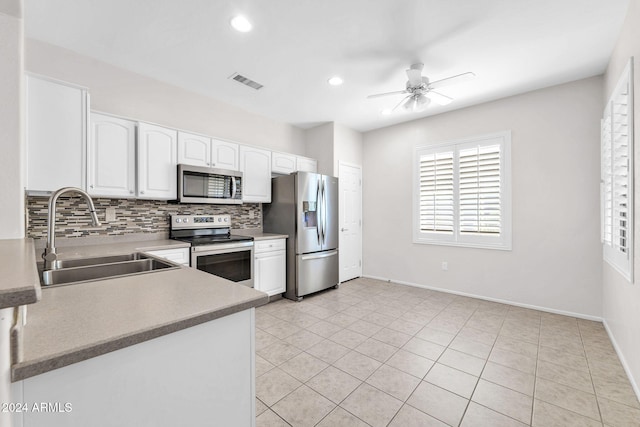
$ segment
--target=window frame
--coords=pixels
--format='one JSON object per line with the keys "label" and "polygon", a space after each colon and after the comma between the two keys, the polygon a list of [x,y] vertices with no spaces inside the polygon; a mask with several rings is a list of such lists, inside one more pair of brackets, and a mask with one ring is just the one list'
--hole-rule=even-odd
{"label": "window frame", "polygon": [[[510,251],[512,247],[512,208],[511,185],[511,131],[503,131],[489,134],[475,136],[432,144],[415,146],[413,156],[413,202],[412,225],[413,243],[489,249]],[[501,201],[500,208],[501,230],[498,236],[465,234],[460,233],[460,220],[459,216],[460,196],[459,178],[460,174],[460,151],[472,147],[496,145],[496,143],[500,144],[500,197]],[[420,230],[420,159],[422,155],[435,153],[453,150],[454,165],[453,226],[453,232],[424,232]]]}
{"label": "window frame", "polygon": [[[634,283],[634,169],[634,109],[633,58],[631,58],[626,66],[611,95],[606,104],[601,122],[601,185],[601,207],[601,239],[603,250],[603,260],[622,275],[629,283]],[[627,210],[625,219],[626,223],[625,231],[627,252],[623,253],[613,245],[613,241],[616,236],[616,218],[614,217],[616,201],[615,196],[615,185],[618,176],[613,173],[615,166],[615,154],[617,149],[615,128],[618,123],[615,119],[617,113],[614,105],[626,87],[627,93],[627,105],[625,126],[627,126],[627,155],[626,200]],[[611,205],[607,210],[606,187],[608,183],[610,187]],[[607,215],[610,215],[611,223],[607,240]],[[608,158],[612,160],[607,164],[605,160],[607,151],[608,147]],[[609,137],[607,148],[605,138]],[[605,176],[610,172],[609,179]],[[607,172],[607,165],[611,170]],[[604,127],[608,124],[609,128]]]}

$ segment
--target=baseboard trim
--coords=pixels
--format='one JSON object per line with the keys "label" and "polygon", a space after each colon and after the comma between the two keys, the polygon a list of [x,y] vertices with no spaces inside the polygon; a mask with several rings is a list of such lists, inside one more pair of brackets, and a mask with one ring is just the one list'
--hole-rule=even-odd
{"label": "baseboard trim", "polygon": [[385,281],[390,282],[437,291],[462,296],[475,298],[493,302],[511,305],[524,308],[537,310],[546,312],[574,317],[582,319],[601,322],[603,321],[602,317],[595,316],[550,308],[501,299],[457,291],[439,287],[392,279],[369,275],[363,275],[362,277]]}
{"label": "baseboard trim", "polygon": [[608,335],[625,371],[638,400],[640,400],[640,388],[636,382],[633,377],[630,369],[625,357],[616,340],[605,318],[603,318],[602,322]]}

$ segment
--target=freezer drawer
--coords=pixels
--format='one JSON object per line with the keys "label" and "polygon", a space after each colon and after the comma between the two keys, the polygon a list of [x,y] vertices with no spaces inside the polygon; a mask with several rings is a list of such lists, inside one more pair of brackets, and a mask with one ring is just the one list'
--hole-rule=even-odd
{"label": "freezer drawer", "polygon": [[[299,298],[306,295],[329,288],[338,284],[338,274],[339,270],[338,263],[338,250],[334,250],[296,256],[296,263],[297,289],[295,289],[295,297]],[[294,290],[287,289],[287,294]]]}

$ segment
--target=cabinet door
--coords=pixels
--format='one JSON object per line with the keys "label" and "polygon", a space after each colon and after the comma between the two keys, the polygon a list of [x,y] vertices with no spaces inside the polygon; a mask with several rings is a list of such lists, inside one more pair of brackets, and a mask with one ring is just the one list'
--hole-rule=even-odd
{"label": "cabinet door", "polygon": [[297,156],[296,161],[296,169],[297,171],[317,173],[317,160],[309,158]]}
{"label": "cabinet door", "polygon": [[291,154],[272,152],[272,172],[275,173],[288,174],[292,173],[296,171],[296,156]]}
{"label": "cabinet door", "polygon": [[145,123],[139,123],[138,128],[138,198],[167,200],[176,199],[177,195],[177,131]]}
{"label": "cabinet door", "polygon": [[243,202],[262,202],[267,203],[271,202],[271,152],[269,151],[247,146],[240,146],[240,169],[243,173]]}
{"label": "cabinet door", "polygon": [[27,75],[26,81],[27,97],[26,105],[27,127],[27,190],[49,192],[68,186],[85,188],[85,156],[87,112],[88,99],[86,90],[56,82]]}
{"label": "cabinet door", "polygon": [[254,266],[255,278],[254,285],[255,289],[262,291],[271,296],[282,293],[286,291],[286,262],[285,251],[276,251],[255,255],[255,262]]}
{"label": "cabinet door", "polygon": [[239,144],[220,140],[212,139],[211,148],[211,167],[232,170],[239,170]]}
{"label": "cabinet door", "polygon": [[149,251],[144,251],[151,255],[166,259],[173,262],[187,266],[191,265],[190,264],[190,257],[189,248],[178,248],[174,249],[164,249]]}
{"label": "cabinet door", "polygon": [[199,135],[191,134],[184,132],[178,132],[178,163],[207,167],[211,166],[211,139],[207,137]]}
{"label": "cabinet door", "polygon": [[89,194],[97,196],[114,197],[135,197],[135,134],[136,126],[135,122],[96,113],[91,113],[91,120],[90,125],[91,131],[87,151],[87,180]]}

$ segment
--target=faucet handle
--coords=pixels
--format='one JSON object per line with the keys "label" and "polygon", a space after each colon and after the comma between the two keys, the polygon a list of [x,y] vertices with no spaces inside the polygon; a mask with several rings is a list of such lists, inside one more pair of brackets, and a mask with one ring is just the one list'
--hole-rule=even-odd
{"label": "faucet handle", "polygon": [[42,258],[49,263],[50,263],[56,260],[57,258],[57,253],[56,253],[50,249],[48,248],[46,248],[42,255]]}

